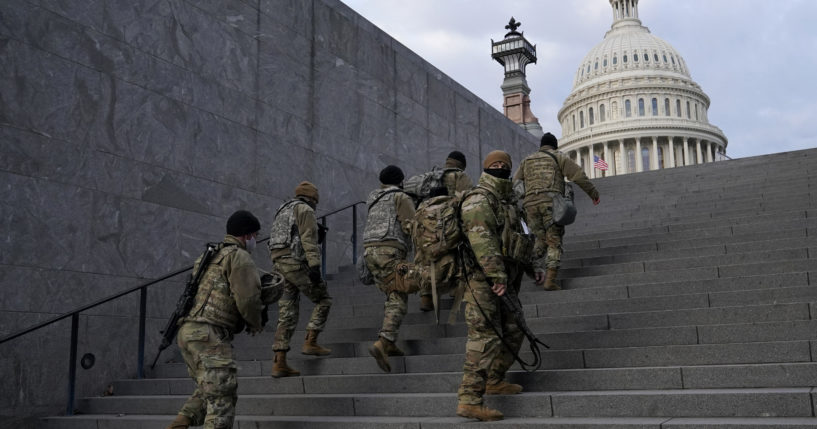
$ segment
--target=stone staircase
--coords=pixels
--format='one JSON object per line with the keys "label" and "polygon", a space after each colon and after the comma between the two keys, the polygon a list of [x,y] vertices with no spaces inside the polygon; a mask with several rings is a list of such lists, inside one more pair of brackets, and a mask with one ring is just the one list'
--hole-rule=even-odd
{"label": "stone staircase", "polygon": [[[558,428],[814,428],[817,396],[817,288],[810,283],[817,270],[817,198],[817,175],[817,149],[594,180],[601,192],[602,204],[594,208],[586,197],[578,194],[579,218],[568,230],[561,277],[565,291],[543,292],[526,280],[521,293],[529,325],[552,348],[543,352],[544,364],[538,373],[510,372],[510,380],[525,386],[521,395],[486,397],[486,404],[504,411],[506,420],[479,426]],[[234,343],[240,374],[237,428],[378,428],[453,429],[474,423],[455,416],[456,390],[460,381],[466,330],[461,318],[455,325],[434,325],[433,315],[418,311],[418,299],[412,296],[399,343],[408,356],[391,359],[393,373],[383,374],[365,349],[375,339],[382,315],[382,295],[371,287],[356,284],[350,269],[329,280],[334,303],[321,343],[334,349],[331,357],[303,357],[299,352],[311,304],[302,300],[301,319],[288,360],[304,376],[277,380],[270,377],[272,332],[255,337],[240,336]],[[44,419],[45,428],[161,428],[169,422],[194,388],[182,363],[162,363],[146,380],[120,380],[114,383],[115,396],[83,398],[77,402],[82,415]]]}

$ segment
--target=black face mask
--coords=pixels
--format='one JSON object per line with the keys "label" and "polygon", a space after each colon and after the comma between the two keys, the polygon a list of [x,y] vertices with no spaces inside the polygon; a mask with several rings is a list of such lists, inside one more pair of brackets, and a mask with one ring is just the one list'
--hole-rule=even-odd
{"label": "black face mask", "polygon": [[484,169],[484,172],[492,176],[502,179],[510,179],[511,173],[511,169],[495,168]]}

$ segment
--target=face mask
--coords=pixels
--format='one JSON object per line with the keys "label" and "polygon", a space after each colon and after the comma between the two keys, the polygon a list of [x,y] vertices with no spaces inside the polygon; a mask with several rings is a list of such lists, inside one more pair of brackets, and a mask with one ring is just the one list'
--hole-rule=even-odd
{"label": "face mask", "polygon": [[509,179],[511,175],[511,170],[509,169],[497,168],[491,168],[487,169],[484,169],[484,172],[492,176],[502,179]]}
{"label": "face mask", "polygon": [[256,239],[253,235],[249,240],[246,240],[245,245],[246,249],[249,253],[253,253],[255,249],[256,245]]}

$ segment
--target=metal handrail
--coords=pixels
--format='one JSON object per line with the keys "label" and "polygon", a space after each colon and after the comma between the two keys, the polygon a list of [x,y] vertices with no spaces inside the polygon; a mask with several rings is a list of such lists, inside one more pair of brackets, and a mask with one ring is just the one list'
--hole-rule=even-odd
{"label": "metal handrail", "polygon": [[[193,265],[177,270],[158,278],[83,306],[7,336],[0,338],[0,345],[70,317],[72,321],[71,332],[71,340],[69,356],[68,402],[65,415],[73,415],[74,397],[75,389],[79,315],[80,313],[130,294],[138,290],[140,291],[140,304],[139,325],[137,378],[144,378],[145,333],[146,317],[147,287],[148,287],[186,272],[192,270]],[[353,231],[351,240],[353,245],[353,264],[356,259],[357,223],[356,206],[365,202],[359,201],[324,214],[320,217],[322,225],[326,226],[326,218],[332,215],[351,208],[353,217],[352,221]],[[325,274],[326,240],[322,244],[322,269]],[[259,244],[268,241],[269,236],[258,241]]]}

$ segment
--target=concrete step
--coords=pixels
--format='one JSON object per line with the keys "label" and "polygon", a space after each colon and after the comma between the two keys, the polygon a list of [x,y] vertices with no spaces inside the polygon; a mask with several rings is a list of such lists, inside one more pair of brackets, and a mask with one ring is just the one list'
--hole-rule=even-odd
{"label": "concrete step", "polygon": [[[740,417],[813,417],[812,387],[804,388],[635,390],[556,392],[527,392],[517,395],[492,396],[486,397],[486,405],[500,409],[508,416],[523,417]],[[456,393],[408,393],[292,395],[241,395],[236,406],[236,414],[247,415],[301,416],[320,415],[425,417],[430,416],[449,416],[456,407]],[[125,412],[137,414],[171,414],[180,408],[187,397],[180,395],[155,395],[151,396],[128,396],[81,399],[81,409],[90,414],[117,414]]]}
{"label": "concrete step", "polygon": [[[761,428],[813,429],[817,423],[817,418],[779,418],[771,417],[743,418],[709,418],[623,417],[605,417],[601,418],[585,417],[526,418],[507,416],[504,420],[496,422],[480,422],[479,427],[504,428],[585,429],[690,429],[713,428],[722,429]],[[272,416],[236,416],[236,428],[270,429],[282,428],[301,429],[466,429],[475,425],[474,421],[458,417],[382,417],[310,416],[282,417]],[[43,421],[45,429],[94,429],[115,427],[119,429],[141,429],[163,427],[173,419],[176,415],[125,415],[121,416],[99,415],[83,415],[68,417],[51,417]]]}

